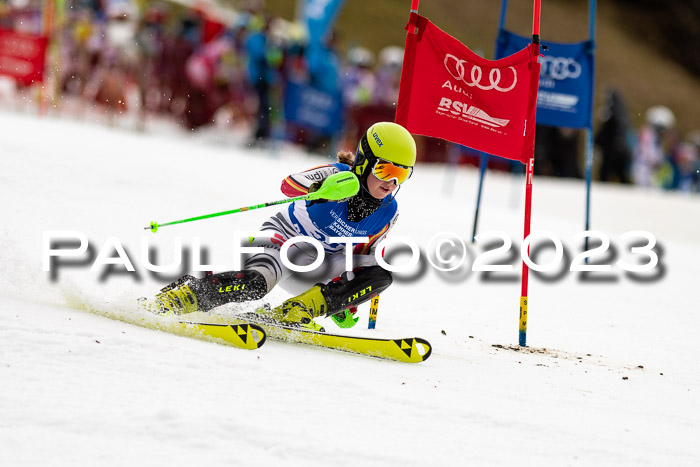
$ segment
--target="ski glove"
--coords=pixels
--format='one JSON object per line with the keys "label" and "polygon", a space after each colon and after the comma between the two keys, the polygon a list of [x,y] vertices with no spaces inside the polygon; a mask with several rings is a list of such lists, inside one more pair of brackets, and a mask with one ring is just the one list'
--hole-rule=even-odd
{"label": "ski glove", "polygon": [[[322,181],[316,181],[310,185],[309,190],[308,188],[308,193],[312,193],[318,191],[321,187],[323,183]],[[329,201],[326,199],[314,199],[316,200],[307,201],[309,206],[316,204],[325,203]]]}

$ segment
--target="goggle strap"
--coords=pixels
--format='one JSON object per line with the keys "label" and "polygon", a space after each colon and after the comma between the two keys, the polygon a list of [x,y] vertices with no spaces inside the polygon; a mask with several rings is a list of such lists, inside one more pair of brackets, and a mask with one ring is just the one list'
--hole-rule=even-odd
{"label": "goggle strap", "polygon": [[366,133],[365,133],[361,139],[360,144],[363,153],[366,159],[374,155],[373,151],[372,151],[367,138]]}

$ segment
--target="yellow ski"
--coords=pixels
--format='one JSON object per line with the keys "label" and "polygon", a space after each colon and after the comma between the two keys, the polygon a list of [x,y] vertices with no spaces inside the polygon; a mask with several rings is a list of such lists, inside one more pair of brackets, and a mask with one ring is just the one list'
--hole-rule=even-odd
{"label": "yellow ski", "polygon": [[250,350],[259,348],[266,342],[266,334],[265,330],[256,324],[241,322],[237,324],[194,323],[189,322],[180,322],[180,325],[188,332],[219,339],[237,347]]}
{"label": "yellow ski", "polygon": [[[239,324],[254,324],[263,329],[269,338],[278,341],[297,343],[321,347],[379,358],[409,363],[415,363],[425,361],[431,354],[432,348],[429,342],[423,339],[416,337],[401,339],[390,339],[374,338],[339,335],[309,330],[298,325],[282,323],[267,317],[258,315],[254,313],[245,313],[239,318],[226,318],[227,325],[231,326]],[[210,326],[227,326],[222,324],[188,323],[190,325],[200,326],[204,329]]]}
{"label": "yellow ski", "polygon": [[[256,324],[238,320],[234,323],[200,323],[180,321],[154,313],[145,313],[142,307],[135,312],[129,308],[96,299],[68,291],[62,291],[68,307],[143,327],[189,337],[212,341],[214,340],[245,349],[258,349],[266,342],[266,333],[264,329]],[[205,313],[193,313],[188,315],[193,321],[200,319]],[[210,320],[211,316],[205,319]]]}

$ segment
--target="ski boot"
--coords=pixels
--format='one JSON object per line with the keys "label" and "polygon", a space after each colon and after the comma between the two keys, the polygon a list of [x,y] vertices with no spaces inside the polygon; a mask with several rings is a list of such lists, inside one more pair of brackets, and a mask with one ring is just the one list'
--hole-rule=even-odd
{"label": "ski boot", "polygon": [[286,300],[282,305],[272,309],[266,314],[272,318],[283,323],[297,324],[304,328],[315,331],[322,332],[326,331],[323,327],[314,321],[314,317],[324,316],[327,308],[326,300],[323,295],[321,285],[316,285],[300,295]]}
{"label": "ski boot", "polygon": [[179,315],[197,311],[206,312],[216,307],[232,302],[240,302],[261,299],[267,292],[266,279],[258,272],[251,269],[238,272],[227,272],[216,274],[212,274],[200,279],[187,275],[162,289],[152,300],[140,299],[142,307],[154,313],[173,315]]}
{"label": "ski boot", "polygon": [[318,284],[302,294],[287,300],[282,305],[271,310],[269,315],[276,320],[288,323],[296,323],[308,329],[323,332],[324,328],[313,320],[318,317],[331,316],[339,327],[347,328],[351,327],[357,322],[352,309],[389,287],[392,282],[391,273],[378,266],[360,268],[353,272],[345,272],[338,278],[326,284]]}
{"label": "ski boot", "polygon": [[150,300],[144,297],[139,299],[140,305],[145,309],[156,314],[177,315],[198,311],[198,301],[190,286],[194,283],[197,279],[190,275],[186,275],[169,285],[163,288],[154,298]]}

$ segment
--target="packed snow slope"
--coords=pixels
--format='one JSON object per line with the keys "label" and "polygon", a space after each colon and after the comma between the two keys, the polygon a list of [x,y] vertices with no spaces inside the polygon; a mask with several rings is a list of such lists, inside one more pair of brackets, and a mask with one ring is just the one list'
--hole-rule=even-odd
{"label": "packed snow slope", "polygon": [[[278,207],[163,228],[155,235],[142,229],[152,221],[164,222],[283,198],[278,184],[288,174],[331,161],[285,146],[272,150],[250,150],[229,133],[213,132],[190,135],[164,129],[142,133],[66,120],[0,112],[0,214],[0,466],[239,465],[480,465],[515,463],[530,465],[699,465],[700,412],[698,285],[700,281],[700,198],[651,190],[595,184],[593,188],[592,227],[610,236],[612,248],[594,259],[613,265],[617,258],[644,264],[644,255],[634,255],[619,236],[631,230],[646,230],[658,238],[659,265],[650,273],[629,275],[614,265],[611,272],[582,275],[565,269],[530,278],[528,348],[518,348],[519,264],[513,252],[488,260],[516,265],[513,273],[470,272],[469,267],[485,245],[471,246],[466,268],[440,274],[425,260],[411,272],[396,274],[394,285],[381,296],[377,330],[367,330],[367,305],[361,307],[359,324],[348,332],[356,335],[425,338],[435,347],[429,361],[417,364],[403,364],[299,345],[269,341],[260,350],[248,351],[150,329],[146,318],[133,305],[138,296],[151,295],[179,273],[155,277],[144,268],[141,242],[147,238],[161,265],[173,260],[178,239],[192,251],[198,241],[207,251],[201,262],[230,266],[233,231],[256,230]],[[471,168],[420,165],[398,195],[401,215],[392,235],[412,238],[424,253],[432,236],[447,231],[468,238],[479,175]],[[533,230],[547,230],[564,242],[566,267],[580,250],[585,190],[581,181],[534,179]],[[491,173],[487,174],[479,230],[501,231],[519,245],[522,235],[522,177]],[[42,237],[48,231],[81,231],[88,240],[92,257],[81,256],[77,265],[54,264],[51,272],[42,271]],[[136,271],[92,265],[97,255],[115,256],[114,241],[123,246]],[[290,295],[277,289],[264,300],[276,305]],[[543,264],[555,255],[551,247],[536,257]],[[395,264],[408,262],[408,252],[393,255]],[[77,303],[91,303],[98,312],[72,307]],[[220,315],[237,311],[225,306]],[[501,244],[491,236],[491,249]],[[330,319],[325,327],[337,331]]]}

